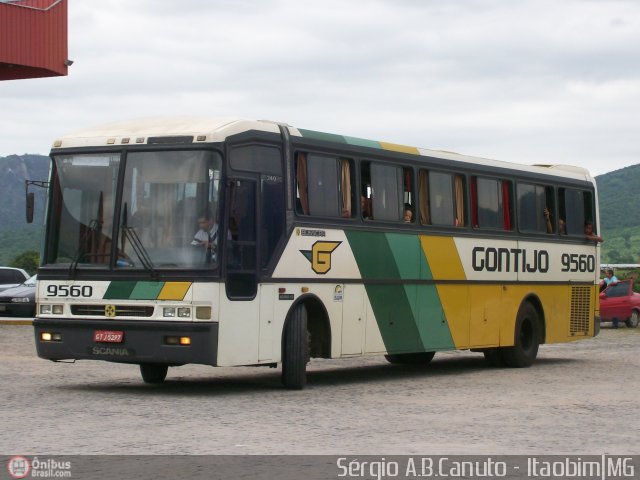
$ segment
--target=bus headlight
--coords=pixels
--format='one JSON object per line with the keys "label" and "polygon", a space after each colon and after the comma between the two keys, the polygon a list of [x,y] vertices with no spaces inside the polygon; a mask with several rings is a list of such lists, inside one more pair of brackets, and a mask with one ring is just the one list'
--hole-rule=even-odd
{"label": "bus headlight", "polygon": [[50,315],[52,314],[59,315],[63,314],[64,310],[64,306],[60,304],[53,305],[49,304],[40,304],[39,307],[39,313],[42,315]]}
{"label": "bus headlight", "polygon": [[187,307],[181,307],[177,309],[178,317],[181,318],[190,318],[191,316],[191,309]]}
{"label": "bus headlight", "polygon": [[176,316],[176,308],[174,307],[164,307],[163,310],[163,316],[172,318]]}

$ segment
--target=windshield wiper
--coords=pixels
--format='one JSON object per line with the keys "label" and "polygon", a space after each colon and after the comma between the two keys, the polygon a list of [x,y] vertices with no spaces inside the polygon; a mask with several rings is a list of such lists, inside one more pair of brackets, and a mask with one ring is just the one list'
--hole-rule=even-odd
{"label": "windshield wiper", "polygon": [[126,237],[130,242],[133,249],[146,271],[150,272],[154,279],[158,279],[158,274],[154,267],[153,263],[147,251],[136,232],[133,228],[123,224],[121,227]]}
{"label": "windshield wiper", "polygon": [[86,241],[90,238],[88,237],[98,231],[102,224],[98,219],[92,219],[89,223],[87,228],[84,233],[80,239],[78,249],[75,254],[69,268],[69,273],[70,277],[74,277],[77,270],[77,266],[80,259],[86,255],[85,247]]}

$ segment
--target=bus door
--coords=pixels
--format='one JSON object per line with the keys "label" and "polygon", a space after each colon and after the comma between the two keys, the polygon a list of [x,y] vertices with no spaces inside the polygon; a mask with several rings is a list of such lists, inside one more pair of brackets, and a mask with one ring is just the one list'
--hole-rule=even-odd
{"label": "bus door", "polygon": [[257,180],[252,178],[233,178],[228,181],[225,208],[225,228],[227,232],[225,240],[225,250],[223,256],[225,267],[225,289],[221,290],[218,357],[218,365],[232,365],[256,363],[258,359],[259,321],[260,304],[258,286],[257,209]]}

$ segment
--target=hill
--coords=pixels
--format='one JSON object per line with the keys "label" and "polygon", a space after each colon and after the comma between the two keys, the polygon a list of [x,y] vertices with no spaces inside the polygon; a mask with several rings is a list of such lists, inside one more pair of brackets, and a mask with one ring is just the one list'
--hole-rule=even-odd
{"label": "hill", "polygon": [[[0,204],[0,265],[6,265],[19,254],[26,250],[40,250],[45,197],[43,188],[31,188],[36,195],[36,208],[34,224],[25,224],[25,200],[24,179],[46,180],[48,175],[49,158],[41,155],[12,155],[7,157],[0,157],[0,189],[2,200]],[[640,164],[638,164],[595,177],[599,192],[599,200],[602,235],[605,239],[602,251],[602,263],[640,263]]]}
{"label": "hill", "polygon": [[36,196],[36,207],[33,224],[27,224],[25,217],[25,179],[36,180],[46,180],[48,176],[49,158],[41,155],[13,155],[6,157],[0,157],[0,192],[1,197],[0,208],[0,265],[7,265],[21,253],[27,250],[40,250],[43,230],[43,217],[45,198],[44,189],[31,187]]}
{"label": "hill", "polygon": [[602,235],[605,240],[602,249],[602,263],[640,263],[640,164],[600,175],[596,177],[599,196],[600,218]]}

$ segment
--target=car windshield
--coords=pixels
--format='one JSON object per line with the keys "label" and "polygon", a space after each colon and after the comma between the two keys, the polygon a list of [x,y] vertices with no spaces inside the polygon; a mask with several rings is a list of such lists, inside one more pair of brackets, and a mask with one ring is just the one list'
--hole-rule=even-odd
{"label": "car windshield", "polygon": [[[213,245],[218,239],[212,237],[217,227],[217,214],[219,206],[219,185],[222,161],[220,155],[212,151],[195,150],[132,152],[127,155],[123,176],[120,171],[124,163],[119,153],[61,155],[55,156],[52,178],[53,189],[50,207],[45,264],[81,268],[119,268],[152,270],[156,268],[212,268],[218,265],[215,246],[205,249],[204,242],[192,247],[194,237],[200,229],[199,218],[204,215],[211,226],[206,229],[206,239]],[[116,205],[119,181],[123,181],[121,206]]]}

